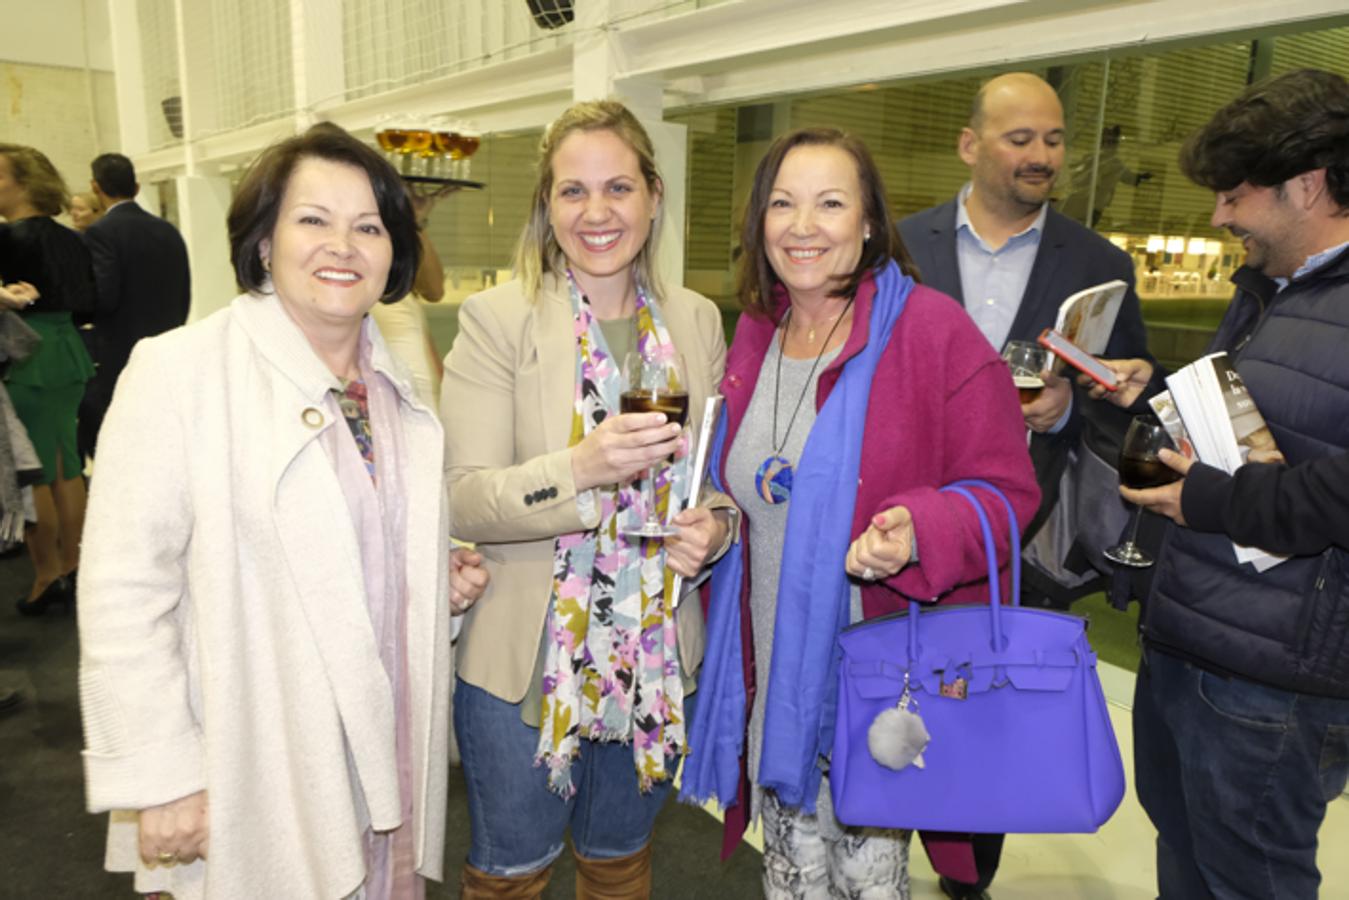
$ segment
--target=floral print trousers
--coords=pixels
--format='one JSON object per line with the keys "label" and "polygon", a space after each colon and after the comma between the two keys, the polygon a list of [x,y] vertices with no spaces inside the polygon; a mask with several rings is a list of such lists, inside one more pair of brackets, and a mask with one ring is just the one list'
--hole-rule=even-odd
{"label": "floral print trousers", "polygon": [[772,791],[763,791],[761,808],[764,840],[763,887],[766,900],[909,900],[908,857],[912,831],[905,830],[843,826],[834,817],[826,780],[820,793],[815,814],[806,814],[800,809],[781,805]]}

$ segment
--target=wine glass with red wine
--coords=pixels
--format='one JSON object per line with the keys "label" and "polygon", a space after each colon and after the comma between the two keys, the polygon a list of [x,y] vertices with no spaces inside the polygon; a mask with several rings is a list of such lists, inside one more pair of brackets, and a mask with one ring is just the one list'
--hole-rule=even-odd
{"label": "wine glass with red wine", "polygon": [[[1164,448],[1175,449],[1166,431],[1155,418],[1140,415],[1132,420],[1121,448],[1118,467],[1122,486],[1134,489],[1144,489],[1160,487],[1178,480],[1182,476],[1159,459],[1158,451]],[[1128,540],[1104,551],[1105,557],[1116,564],[1137,568],[1144,568],[1153,565],[1154,559],[1136,544],[1140,509],[1135,507]]]}
{"label": "wine glass with red wine", "polygon": [[1031,403],[1037,398],[1045,386],[1042,374],[1049,369],[1049,351],[1038,343],[1027,341],[1009,341],[1003,350],[1002,357],[1009,367],[1022,404]]}
{"label": "wine glass with red wine", "polygon": [[[666,420],[684,427],[687,422],[689,402],[682,356],[669,345],[658,345],[654,345],[644,350],[634,350],[626,354],[623,368],[626,387],[620,398],[620,413],[660,412],[666,416]],[[659,463],[647,469],[644,520],[637,524],[625,526],[621,530],[626,536],[659,539],[676,534],[677,529],[662,522],[658,504],[657,478]]]}

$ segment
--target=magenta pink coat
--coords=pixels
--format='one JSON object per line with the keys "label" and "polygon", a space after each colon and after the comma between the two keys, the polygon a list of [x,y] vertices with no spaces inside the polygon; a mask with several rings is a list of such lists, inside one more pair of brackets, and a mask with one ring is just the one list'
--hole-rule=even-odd
{"label": "magenta pink coat", "polygon": [[[904,609],[909,599],[942,603],[986,602],[989,596],[983,538],[976,513],[962,497],[938,492],[941,486],[963,479],[981,479],[999,487],[1025,525],[1041,499],[1028,451],[1017,393],[1005,365],[956,300],[929,288],[915,284],[875,372],[868,405],[851,537],[862,535],[874,515],[893,506],[905,506],[912,514],[918,559],[891,578],[861,587],[864,619]],[[787,300],[780,290],[775,319],[747,314],[740,317],[721,386],[729,428],[727,448],[740,427]],[[875,285],[868,277],[858,289],[851,331],[838,357],[818,375],[817,410],[825,403],[845,364],[867,344]],[[747,710],[752,708],[755,685],[748,591],[742,601]],[[740,840],[746,802],[727,811],[728,849]],[[745,516],[738,553],[748,546],[746,526],[761,498],[736,498]],[[973,871],[963,866],[967,852],[955,854],[946,866],[933,859],[939,870],[958,878]],[[996,499],[985,500],[986,511],[997,532],[1005,534],[1005,510]],[[1004,583],[1004,597],[1009,596],[1008,543],[1005,536],[996,542]]]}

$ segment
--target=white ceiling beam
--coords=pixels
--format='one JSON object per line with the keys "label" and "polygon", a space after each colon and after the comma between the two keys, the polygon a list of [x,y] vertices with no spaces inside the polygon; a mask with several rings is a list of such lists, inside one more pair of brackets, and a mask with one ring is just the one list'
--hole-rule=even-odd
{"label": "white ceiling beam", "polygon": [[1116,48],[1205,39],[1345,16],[1344,0],[1225,0],[1220,17],[1206,4],[1179,4],[1166,0],[956,0],[949,2],[872,3],[867,0],[836,0],[828,17],[820,17],[818,3],[795,0],[744,0],[620,31],[621,59],[634,62],[622,77],[666,77],[668,86],[667,105],[722,103],[928,75],[995,67],[1021,61],[1057,60]]}
{"label": "white ceiling beam", "polygon": [[388,114],[446,114],[471,117],[478,111],[489,111],[516,104],[526,108],[538,101],[561,95],[570,97],[572,85],[572,50],[567,46],[537,53],[518,59],[492,64],[466,72],[456,73],[353,100],[340,100],[318,105],[317,111],[347,127],[355,129],[373,127],[377,120]]}
{"label": "white ceiling beam", "polygon": [[838,0],[825,6],[815,0],[739,0],[636,26],[614,25],[626,59],[634,61],[627,75],[662,73],[674,77],[724,69],[766,55],[777,58],[824,46],[842,48],[860,42],[869,44],[899,39],[921,24],[983,22],[986,26],[1000,19],[1014,19],[1103,5],[1122,6],[1121,0]]}

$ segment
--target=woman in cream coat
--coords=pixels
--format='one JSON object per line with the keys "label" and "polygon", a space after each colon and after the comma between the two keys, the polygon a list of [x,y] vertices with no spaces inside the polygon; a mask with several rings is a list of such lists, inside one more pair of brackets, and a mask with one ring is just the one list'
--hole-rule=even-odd
{"label": "woman in cream coat", "polygon": [[517,257],[518,279],[467,299],[460,313],[460,332],[448,357],[442,392],[454,533],[478,543],[493,581],[464,623],[454,713],[468,790],[472,838],[462,897],[538,897],[570,827],[577,859],[577,897],[641,897],[649,893],[651,829],[683,747],[684,697],[702,659],[703,622],[696,596],[674,609],[666,570],[692,576],[729,539],[728,511],[697,507],[678,514],[679,537],[643,545],[617,536],[614,523],[633,497],[632,479],[680,448],[679,429],[660,413],[617,415],[623,348],[675,350],[684,357],[692,423],[721,377],[725,351],[719,313],[713,303],[686,289],[659,290],[652,273],[662,189],[649,137],[629,111],[614,101],[578,103],[552,124],[544,135],[533,211]]}
{"label": "woman in cream coat", "polygon": [[121,379],[104,426],[85,535],[80,597],[81,685],[89,808],[113,812],[108,868],[135,872],[137,891],[168,890],[178,900],[199,897],[413,898],[422,896],[422,877],[440,878],[444,835],[451,612],[470,604],[487,578],[469,553],[450,563],[442,469],[443,432],[365,314],[376,301],[404,295],[417,265],[415,223],[398,177],[373,150],[329,125],[269,148],[250,170],[230,207],[230,233],[236,275],[249,292],[203,321],[138,344]]}

